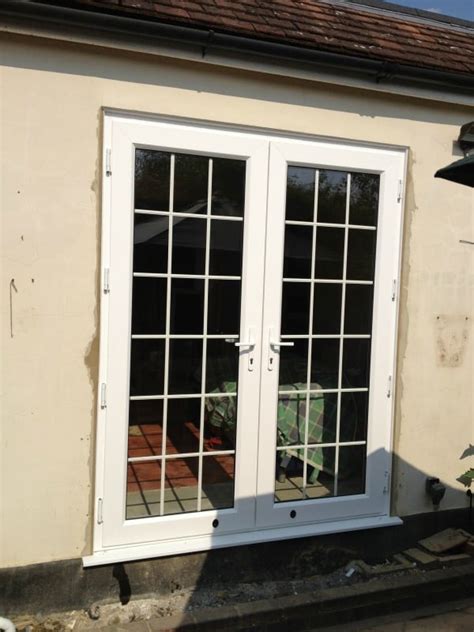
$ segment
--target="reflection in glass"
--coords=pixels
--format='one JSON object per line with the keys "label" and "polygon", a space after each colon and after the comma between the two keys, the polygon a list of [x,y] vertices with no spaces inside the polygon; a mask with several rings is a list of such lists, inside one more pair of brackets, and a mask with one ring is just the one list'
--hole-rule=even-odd
{"label": "reflection in glass", "polygon": [[370,339],[344,339],[343,362],[343,372],[345,381],[348,387],[368,387],[370,375]]}
{"label": "reflection in glass", "polygon": [[162,278],[148,278],[134,277],[133,282],[132,315],[132,334],[164,334],[165,330],[166,307],[167,285],[167,280]]}
{"label": "reflection in glass", "polygon": [[316,237],[316,245],[315,278],[328,279],[342,279],[343,271],[344,239],[344,229],[322,227],[318,227]]}
{"label": "reflection in glass", "polygon": [[169,393],[174,394],[190,394],[199,393],[201,389],[202,355],[202,340],[184,339],[172,339],[169,344]]}
{"label": "reflection in glass", "polygon": [[194,274],[199,275],[204,274],[205,270],[206,225],[206,221],[199,219],[175,218],[173,229],[173,243],[172,272],[176,274]]}
{"label": "reflection in glass", "polygon": [[[217,397],[207,397],[205,401],[204,449],[207,451],[235,449],[237,417],[237,407],[238,403],[237,396],[229,394]],[[228,388],[232,385],[228,383]]]}
{"label": "reflection in glass", "polygon": [[233,343],[229,343],[221,339],[207,339],[207,346],[206,377],[206,392],[212,392],[216,390],[223,392],[236,392],[236,387],[238,375],[239,352]]}
{"label": "reflection in glass", "polygon": [[284,269],[283,276],[290,278],[307,278],[311,277],[312,239],[313,233],[313,227],[293,225],[286,225],[285,230],[284,261]]}
{"label": "reflection in glass", "polygon": [[337,388],[338,384],[339,352],[339,345],[340,343],[338,339],[312,339],[312,346],[311,371],[311,381],[323,389],[330,389]]}
{"label": "reflection in glass", "polygon": [[171,301],[170,330],[171,334],[203,334],[204,285],[204,280],[196,279],[172,279],[171,286]]}
{"label": "reflection in glass", "polygon": [[365,492],[366,445],[360,446],[343,446],[339,448],[339,465],[338,488],[338,496],[361,494]]}
{"label": "reflection in glass", "polygon": [[142,518],[150,516],[160,515],[161,461],[157,460],[155,461],[129,463],[127,472],[126,519]]}
{"label": "reflection in glass", "polygon": [[313,328],[313,334],[339,334],[341,325],[342,284],[322,283],[315,283],[314,288]]}
{"label": "reflection in glass", "polygon": [[379,196],[380,176],[374,174],[352,173],[351,178],[350,206],[349,221],[350,224],[366,225],[375,226],[377,222]]}
{"label": "reflection in glass", "polygon": [[198,479],[199,459],[195,457],[181,458],[166,459],[164,501],[164,515],[178,514],[197,511]]}
{"label": "reflection in glass", "polygon": [[293,347],[280,347],[279,381],[280,387],[283,390],[282,384],[286,384],[301,385],[301,388],[306,388],[307,378],[308,348],[308,340],[297,339],[293,341]]}
{"label": "reflection in glass", "polygon": [[373,285],[356,285],[346,284],[344,332],[346,334],[370,334],[372,329]]}
{"label": "reflection in glass", "polygon": [[163,400],[140,400],[136,401],[130,401],[129,410],[128,453],[128,458],[137,457],[157,456],[161,455],[162,449]]}
{"label": "reflection in glass", "polygon": [[163,152],[144,149],[136,149],[135,156],[135,209],[139,209],[161,211],[169,211],[170,175],[170,154]]}
{"label": "reflection in glass", "polygon": [[168,248],[169,218],[165,216],[149,215],[137,213],[134,216],[134,243],[133,266],[134,272],[162,273],[167,271]]}
{"label": "reflection in glass", "polygon": [[317,215],[318,222],[329,223],[345,223],[347,188],[347,172],[328,170],[319,170],[318,212]]}
{"label": "reflection in glass", "polygon": [[309,318],[310,288],[310,283],[301,283],[285,282],[283,286],[282,306],[281,331],[282,335],[295,334],[308,334]]}
{"label": "reflection in glass", "polygon": [[355,229],[349,230],[346,278],[350,280],[374,280],[375,262],[376,231]]}
{"label": "reflection in glass", "polygon": [[231,508],[234,506],[234,477],[235,459],[234,455],[220,455],[212,456],[203,456],[202,471],[202,498],[201,505],[203,510]]}
{"label": "reflection in glass", "polygon": [[132,396],[137,395],[156,395],[163,394],[164,380],[164,356],[165,344],[164,340],[138,340],[134,339],[131,343],[130,382],[130,393]]}
{"label": "reflection in glass", "polygon": [[224,220],[212,220],[211,225],[210,250],[209,271],[210,275],[230,276],[240,276],[242,269],[242,251],[243,223],[239,222]]}
{"label": "reflection in glass", "polygon": [[201,214],[207,213],[208,184],[208,171],[209,159],[205,157],[188,154],[176,154],[175,159],[173,211],[178,212],[185,212]]}
{"label": "reflection in glass", "polygon": [[208,334],[219,334],[238,335],[240,331],[240,297],[241,281],[230,281],[210,280],[208,294]]}
{"label": "reflection in glass", "polygon": [[314,198],[315,176],[315,170],[311,168],[288,166],[287,190],[286,207],[286,220],[313,221],[314,213]]}
{"label": "reflection in glass", "polygon": [[367,441],[368,400],[369,392],[344,392],[341,396],[341,410],[340,433],[340,442]]}
{"label": "reflection in glass", "polygon": [[234,216],[243,217],[244,212],[246,171],[246,162],[243,160],[238,160],[219,158],[214,158],[213,163],[212,186],[212,207],[211,211],[213,215]]}
{"label": "reflection in glass", "polygon": [[166,454],[176,454],[193,453],[199,451],[200,417],[200,398],[194,398],[187,399],[181,398],[169,398],[167,404],[168,408],[167,419],[167,439]]}

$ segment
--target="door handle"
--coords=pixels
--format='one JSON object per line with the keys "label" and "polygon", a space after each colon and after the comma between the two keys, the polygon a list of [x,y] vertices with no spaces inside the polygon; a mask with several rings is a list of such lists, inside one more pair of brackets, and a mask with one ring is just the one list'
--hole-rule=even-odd
{"label": "door handle", "polygon": [[247,340],[243,341],[237,341],[233,338],[229,338],[225,339],[226,342],[232,344],[239,349],[243,348],[247,348],[249,352],[247,354],[248,371],[254,371],[255,361],[254,351],[256,344],[254,337],[254,332],[253,328],[249,328],[248,332],[248,336]]}
{"label": "door handle", "polygon": [[278,350],[282,347],[294,347],[294,342],[290,341],[273,340],[273,332],[274,330],[270,329],[268,339],[268,358],[267,367],[269,371],[273,370],[275,362],[275,350]]}
{"label": "door handle", "polygon": [[276,348],[283,347],[292,347],[294,346],[294,342],[284,342],[278,341],[280,342],[274,341],[270,341],[269,343],[271,347],[278,347]]}
{"label": "door handle", "polygon": [[248,342],[242,341],[243,342],[238,341],[240,342],[234,342],[234,346],[239,347],[245,347],[254,348],[255,346],[255,342],[251,341],[246,341]]}

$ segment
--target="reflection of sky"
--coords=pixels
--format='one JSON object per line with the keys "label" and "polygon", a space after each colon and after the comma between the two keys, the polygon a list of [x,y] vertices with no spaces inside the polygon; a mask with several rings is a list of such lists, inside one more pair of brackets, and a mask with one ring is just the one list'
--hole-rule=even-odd
{"label": "reflection of sky", "polygon": [[452,16],[463,19],[474,21],[474,4],[473,0],[391,0],[391,2],[405,7],[416,8],[440,14]]}
{"label": "reflection of sky", "polygon": [[291,180],[293,184],[299,187],[309,189],[313,187],[315,176],[315,170],[311,168],[297,167],[288,167],[288,176]]}

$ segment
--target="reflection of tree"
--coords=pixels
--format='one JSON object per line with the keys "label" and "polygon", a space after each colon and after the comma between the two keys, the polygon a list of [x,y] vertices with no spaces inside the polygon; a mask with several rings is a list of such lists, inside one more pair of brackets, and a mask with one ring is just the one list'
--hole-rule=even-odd
{"label": "reflection of tree", "polygon": [[[312,209],[314,202],[314,170],[301,168],[289,167],[288,171],[287,194],[287,209]],[[307,177],[311,175],[313,177]]]}
{"label": "reflection of tree", "polygon": [[320,170],[319,176],[318,212],[322,215],[323,211],[326,214],[325,221],[329,219],[331,215],[337,213],[338,217],[334,217],[333,221],[342,221],[344,218],[344,213],[346,196],[347,178],[347,172]]}
{"label": "reflection of tree", "polygon": [[135,208],[159,210],[168,210],[169,206],[170,164],[170,154],[163,152],[149,150],[137,149],[135,156]]}
{"label": "reflection of tree", "polygon": [[351,215],[357,223],[371,225],[375,225],[377,221],[380,177],[376,174],[356,173],[351,174]]}

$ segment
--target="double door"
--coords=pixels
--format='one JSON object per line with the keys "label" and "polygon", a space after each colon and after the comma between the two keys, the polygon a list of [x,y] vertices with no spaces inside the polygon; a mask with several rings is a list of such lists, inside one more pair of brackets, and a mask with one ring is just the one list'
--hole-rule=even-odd
{"label": "double door", "polygon": [[115,557],[140,556],[140,547],[155,555],[321,532],[321,524],[333,530],[387,522],[389,511],[390,443],[401,207],[400,190],[404,160],[403,152],[332,142],[283,138],[197,126],[112,117],[106,119],[104,191],[103,283],[97,477],[96,554],[122,549]]}

